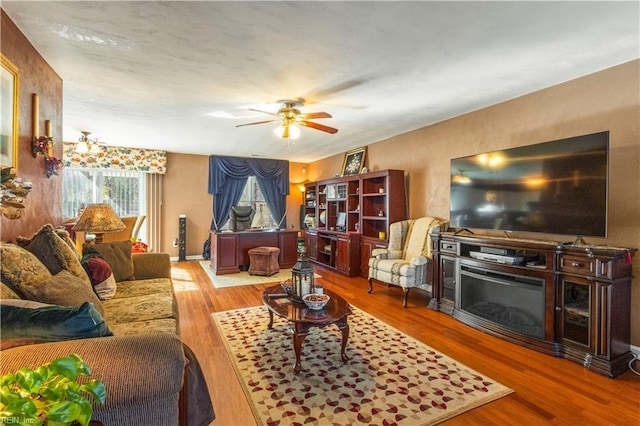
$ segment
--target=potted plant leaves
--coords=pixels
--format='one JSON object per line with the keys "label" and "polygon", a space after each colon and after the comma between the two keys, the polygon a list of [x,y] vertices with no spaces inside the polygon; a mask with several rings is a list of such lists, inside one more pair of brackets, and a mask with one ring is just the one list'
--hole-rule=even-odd
{"label": "potted plant leaves", "polygon": [[44,425],[48,426],[69,425],[89,425],[93,411],[92,404],[90,398],[103,405],[106,398],[106,389],[103,383],[97,380],[77,380],[83,376],[89,376],[91,372],[89,366],[77,355],[73,354],[66,357],[56,359],[35,369],[23,368],[16,372],[3,375],[0,379],[0,423],[9,423],[19,425]]}

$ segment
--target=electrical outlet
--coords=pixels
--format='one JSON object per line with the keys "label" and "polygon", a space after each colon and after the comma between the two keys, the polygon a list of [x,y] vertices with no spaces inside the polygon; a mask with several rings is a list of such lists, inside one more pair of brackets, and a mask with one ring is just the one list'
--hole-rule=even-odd
{"label": "electrical outlet", "polygon": [[172,246],[173,244],[173,247],[178,247],[179,243],[178,242],[178,238],[174,238],[173,242]]}

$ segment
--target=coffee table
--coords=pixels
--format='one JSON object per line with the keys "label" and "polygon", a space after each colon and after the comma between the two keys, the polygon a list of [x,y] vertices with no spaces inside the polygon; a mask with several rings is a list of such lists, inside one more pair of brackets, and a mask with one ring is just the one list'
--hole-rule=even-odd
{"label": "coffee table", "polygon": [[350,305],[340,296],[328,290],[323,291],[332,298],[322,310],[311,310],[302,302],[297,302],[285,297],[273,297],[285,292],[279,284],[265,289],[262,296],[263,303],[268,309],[270,318],[268,326],[270,330],[273,325],[274,314],[287,320],[292,324],[293,336],[293,345],[296,359],[293,373],[298,374],[301,369],[301,355],[302,345],[311,327],[324,327],[335,324],[342,333],[341,346],[341,360],[346,363],[349,359],[346,355],[345,351],[349,335],[349,328],[347,317],[352,313]]}

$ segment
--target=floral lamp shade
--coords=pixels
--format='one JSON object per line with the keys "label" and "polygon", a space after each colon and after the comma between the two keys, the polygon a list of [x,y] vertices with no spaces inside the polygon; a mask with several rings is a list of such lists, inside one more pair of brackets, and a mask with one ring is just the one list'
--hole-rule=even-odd
{"label": "floral lamp shade", "polygon": [[91,233],[96,235],[96,243],[102,243],[103,233],[121,231],[127,227],[118,216],[110,205],[106,203],[99,203],[97,204],[89,204],[84,211],[76,224],[73,228],[74,231]]}

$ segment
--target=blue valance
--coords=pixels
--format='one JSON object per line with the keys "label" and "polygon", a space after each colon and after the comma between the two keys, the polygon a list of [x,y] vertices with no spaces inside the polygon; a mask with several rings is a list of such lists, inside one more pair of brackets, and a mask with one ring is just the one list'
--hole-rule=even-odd
{"label": "blue valance", "polygon": [[210,155],[209,171],[208,192],[214,195],[213,206],[213,218],[210,230],[216,231],[220,230],[228,220],[230,210],[239,200],[248,177],[254,175],[256,179],[274,219],[279,224],[279,228],[286,228],[286,197],[289,193],[289,162],[285,160],[263,159],[218,156]]}

